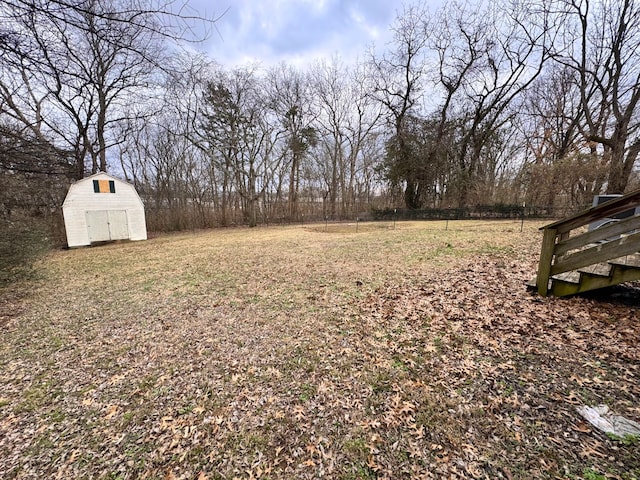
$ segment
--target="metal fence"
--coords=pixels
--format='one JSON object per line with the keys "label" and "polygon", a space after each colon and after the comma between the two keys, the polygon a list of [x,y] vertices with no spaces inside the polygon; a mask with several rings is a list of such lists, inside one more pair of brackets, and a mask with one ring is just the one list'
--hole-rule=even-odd
{"label": "metal fence", "polygon": [[411,220],[452,220],[475,219],[488,219],[553,218],[561,218],[580,211],[588,207],[565,207],[561,208],[546,206],[491,205],[479,205],[474,207],[458,208],[397,209],[373,210],[365,216],[374,221]]}

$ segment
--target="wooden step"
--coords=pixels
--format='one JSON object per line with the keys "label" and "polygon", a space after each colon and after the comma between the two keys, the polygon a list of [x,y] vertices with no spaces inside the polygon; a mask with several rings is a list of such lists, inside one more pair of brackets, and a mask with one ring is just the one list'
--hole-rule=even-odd
{"label": "wooden step", "polygon": [[610,266],[610,271],[608,275],[604,275],[604,270],[602,266],[595,266],[591,269],[585,269],[558,274],[552,277],[551,293],[556,296],[567,296],[597,289],[604,288],[631,281],[640,280],[640,265],[636,265],[635,260],[626,258],[624,261],[619,259],[609,262]]}
{"label": "wooden step", "polygon": [[[571,295],[585,291],[612,286],[617,284],[640,279],[640,189],[543,227],[544,234],[536,279],[538,294]],[[614,221],[605,221],[627,210],[632,211],[633,215]],[[591,228],[593,223],[602,220],[606,220],[596,228]]]}
{"label": "wooden step", "polygon": [[610,276],[612,268],[612,264],[608,263],[600,263],[581,268],[578,270],[579,272],[596,276],[602,276],[606,277]]}
{"label": "wooden step", "polygon": [[581,281],[581,277],[579,272],[573,271],[555,275],[551,279],[551,286],[549,290],[554,296],[559,297],[574,295],[580,293]]}
{"label": "wooden step", "polygon": [[608,262],[609,264],[614,265],[625,267],[634,268],[640,268],[640,253],[636,253],[634,254],[626,255],[626,256],[613,259]]}
{"label": "wooden step", "polygon": [[551,278],[555,281],[578,285],[581,281],[581,276],[580,272],[576,271],[567,272],[555,275]]}

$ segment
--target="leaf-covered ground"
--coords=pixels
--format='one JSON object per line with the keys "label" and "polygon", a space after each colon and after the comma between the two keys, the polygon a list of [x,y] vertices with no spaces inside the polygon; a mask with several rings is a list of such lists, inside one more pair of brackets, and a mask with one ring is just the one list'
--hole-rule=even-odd
{"label": "leaf-covered ground", "polygon": [[[3,318],[0,334],[0,478],[110,478],[207,479],[506,478],[640,479],[640,444],[633,439],[612,439],[590,427],[575,411],[579,405],[607,404],[617,413],[640,422],[640,302],[636,284],[619,291],[626,297],[541,298],[526,290],[524,283],[534,277],[540,242],[539,224],[504,222],[433,222],[366,225],[285,227],[227,230],[161,237],[146,242],[114,244],[96,248],[54,252],[38,266],[38,279],[0,292]],[[17,288],[31,291],[26,298],[14,295]]]}

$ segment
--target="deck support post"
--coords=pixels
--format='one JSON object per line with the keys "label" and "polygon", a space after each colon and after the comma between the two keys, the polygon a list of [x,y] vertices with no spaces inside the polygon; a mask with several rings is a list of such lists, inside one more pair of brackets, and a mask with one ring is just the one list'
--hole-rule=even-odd
{"label": "deck support post", "polygon": [[556,242],[557,230],[552,228],[545,228],[544,233],[537,275],[536,284],[539,295],[546,296],[548,292],[548,287],[554,252]]}

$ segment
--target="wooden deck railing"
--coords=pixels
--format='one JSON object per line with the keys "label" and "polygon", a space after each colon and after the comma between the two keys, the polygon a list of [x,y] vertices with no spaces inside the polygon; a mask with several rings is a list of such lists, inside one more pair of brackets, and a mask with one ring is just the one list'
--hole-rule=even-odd
{"label": "wooden deck railing", "polygon": [[538,293],[544,296],[548,294],[550,278],[554,275],[579,269],[594,264],[640,251],[640,216],[632,216],[590,231],[578,231],[572,235],[572,231],[598,220],[602,220],[640,205],[640,189],[628,194],[541,228],[544,232],[536,282]]}

